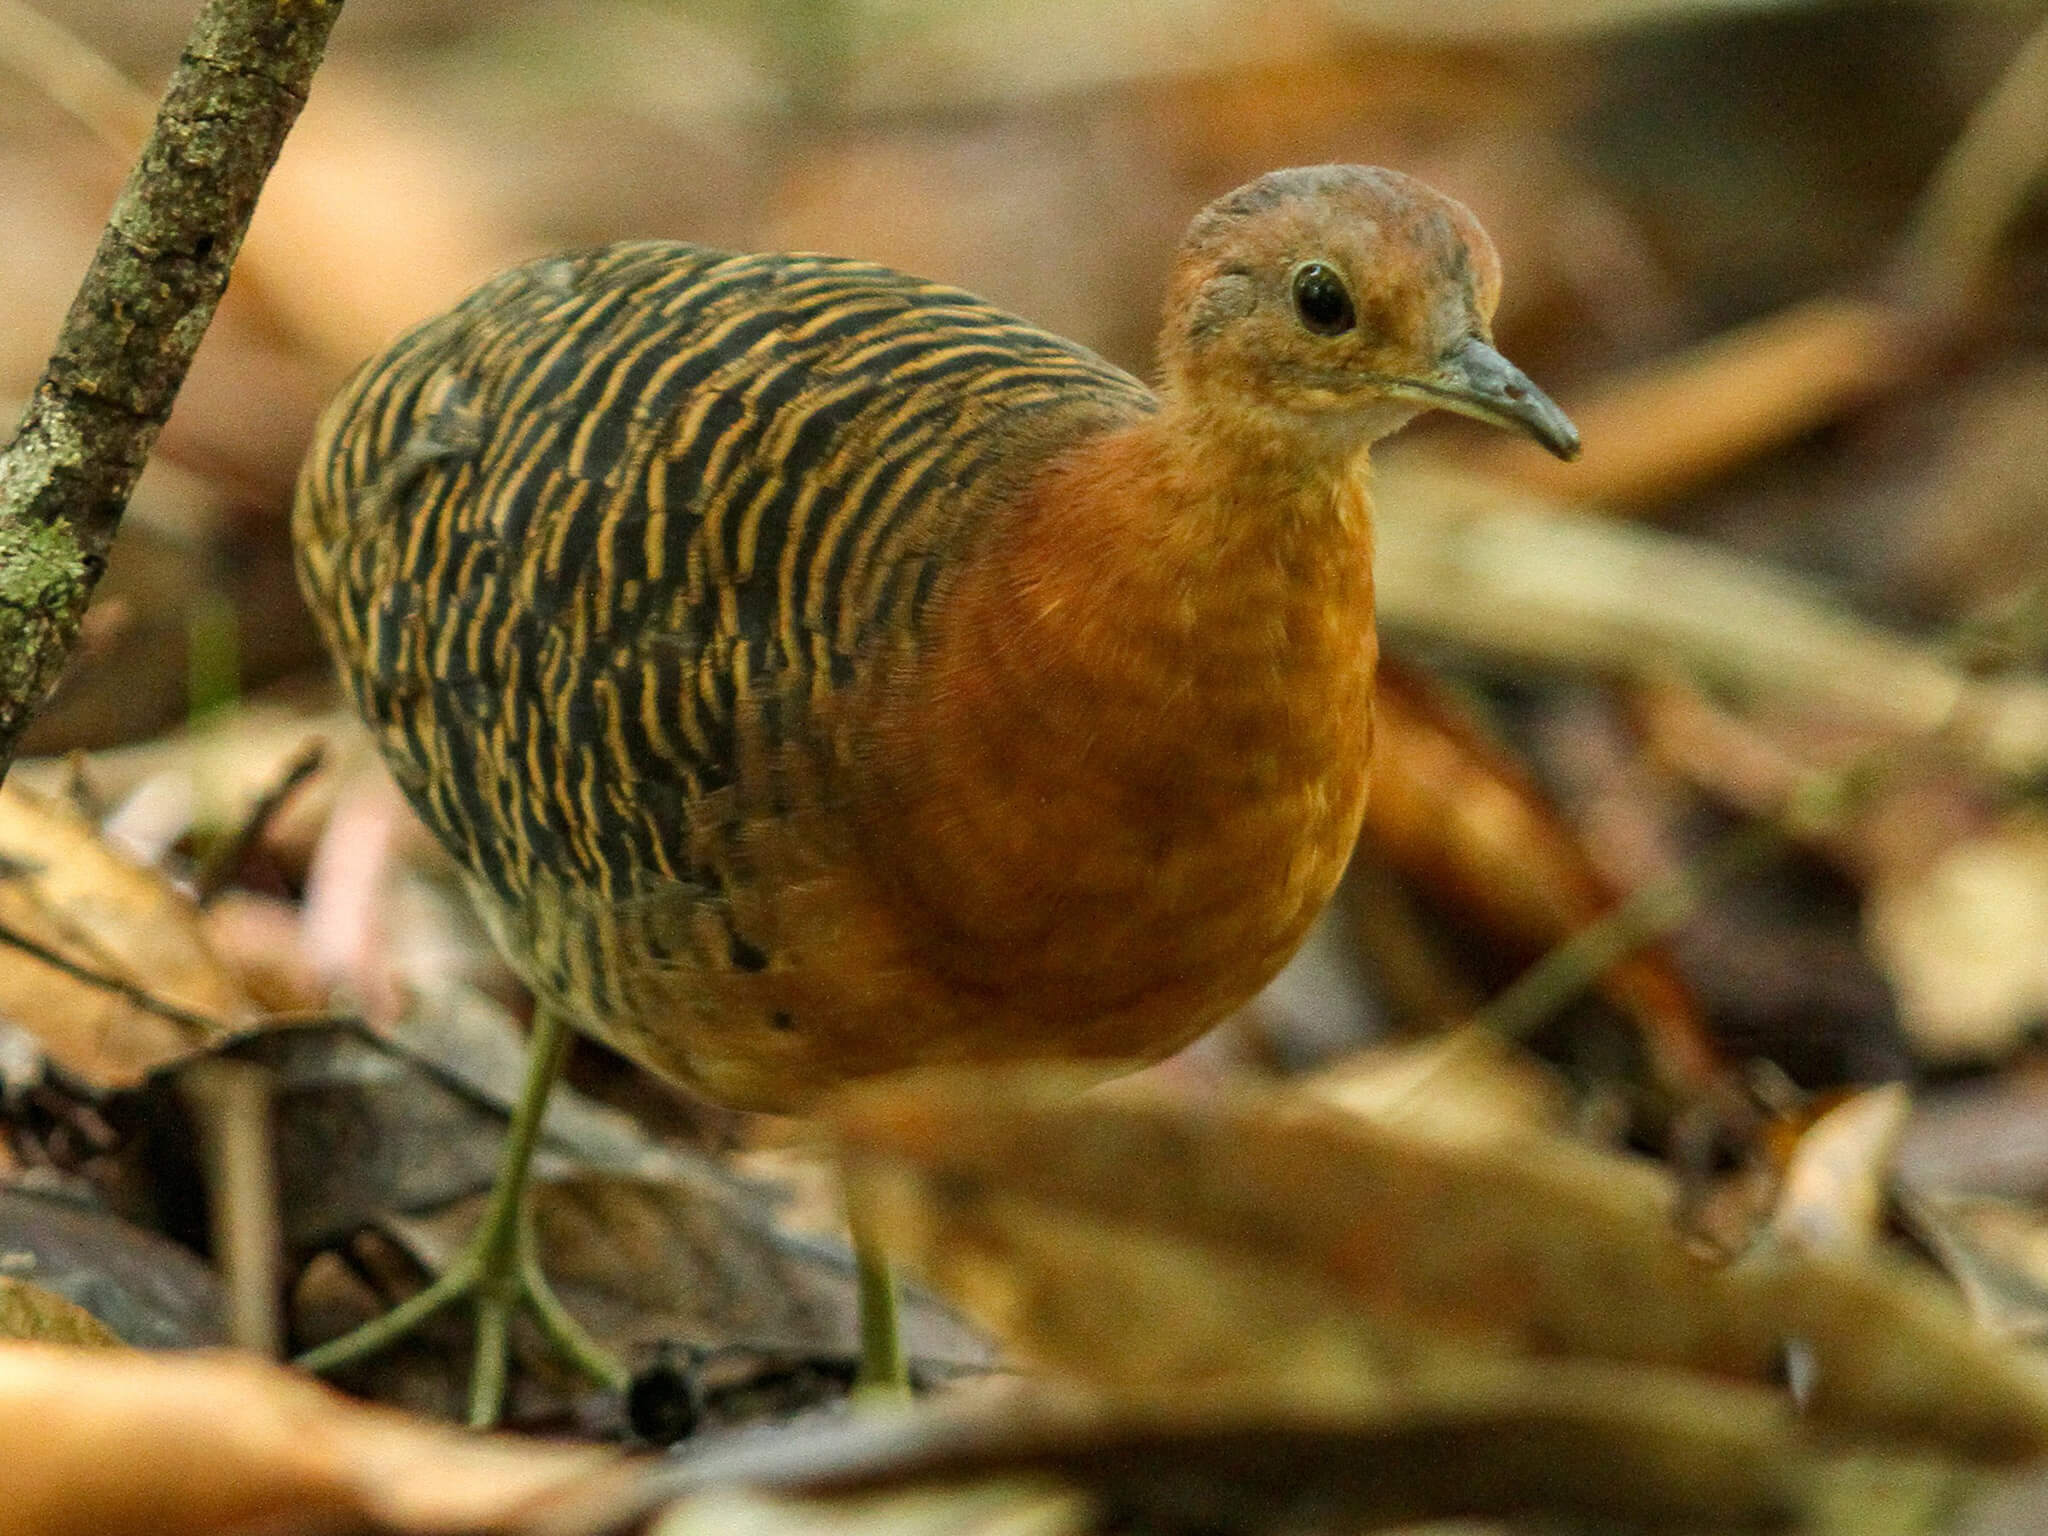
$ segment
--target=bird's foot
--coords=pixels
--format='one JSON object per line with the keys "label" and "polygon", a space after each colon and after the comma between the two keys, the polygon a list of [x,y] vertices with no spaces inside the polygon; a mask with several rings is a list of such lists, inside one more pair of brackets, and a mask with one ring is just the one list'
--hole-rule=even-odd
{"label": "bird's foot", "polygon": [[522,1306],[528,1309],[546,1341],[572,1367],[612,1391],[625,1392],[629,1378],[622,1365],[571,1316],[541,1271],[530,1217],[506,1224],[487,1217],[463,1252],[446,1271],[423,1290],[381,1316],[298,1357],[297,1365],[320,1374],[352,1365],[388,1349],[449,1306],[467,1299],[475,1308],[475,1344],[468,1403],[468,1422],[475,1428],[489,1428],[501,1415],[508,1380],[512,1320]]}

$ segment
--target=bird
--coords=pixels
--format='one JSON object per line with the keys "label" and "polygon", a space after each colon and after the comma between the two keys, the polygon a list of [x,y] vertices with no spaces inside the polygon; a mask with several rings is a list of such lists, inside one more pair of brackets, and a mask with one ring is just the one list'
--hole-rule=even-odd
{"label": "bird", "polygon": [[[845,1082],[927,1065],[1061,1058],[1113,1072],[1170,1054],[1257,993],[1299,946],[1347,864],[1368,793],[1375,663],[1369,446],[1422,412],[1440,408],[1519,432],[1568,459],[1580,444],[1566,413],[1492,345],[1501,264],[1472,212],[1404,172],[1324,164],[1271,172],[1211,202],[1192,219],[1168,272],[1155,386],[963,290],[855,259],[639,240],[532,261],[500,275],[363,366],[321,417],[299,481],[292,522],[300,584],[345,686],[406,797],[454,857],[499,948],[536,999],[528,1076],[487,1215],[465,1258],[409,1303],[303,1358],[318,1370],[359,1358],[460,1298],[478,1308],[471,1422],[499,1413],[509,1316],[529,1304],[554,1342],[603,1381],[621,1375],[549,1292],[520,1211],[541,1110],[571,1030],[594,1036],[668,1081],[740,1109],[799,1114]],[[865,1377],[901,1379],[887,1260],[857,1229]]]}

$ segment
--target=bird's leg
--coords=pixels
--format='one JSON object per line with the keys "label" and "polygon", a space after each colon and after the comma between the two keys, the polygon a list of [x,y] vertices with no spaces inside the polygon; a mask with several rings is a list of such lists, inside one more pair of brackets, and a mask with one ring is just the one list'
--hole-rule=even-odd
{"label": "bird's leg", "polygon": [[475,1427],[489,1427],[501,1413],[507,1379],[511,1319],[522,1304],[530,1307],[544,1336],[574,1366],[614,1391],[626,1388],[627,1373],[566,1311],[541,1272],[527,1195],[531,1164],[550,1091],[571,1039],[564,1016],[546,1005],[536,1012],[523,1090],[513,1112],[487,1210],[465,1250],[435,1282],[378,1319],[302,1355],[297,1363],[310,1371],[330,1371],[372,1356],[407,1335],[440,1310],[464,1298],[473,1298],[476,1310],[475,1352],[469,1394],[469,1422]]}
{"label": "bird's leg", "polygon": [[897,1285],[886,1250],[864,1221],[856,1214],[850,1222],[856,1263],[860,1351],[860,1362],[855,1384],[856,1394],[876,1398],[899,1398],[909,1395],[910,1383],[899,1330]]}

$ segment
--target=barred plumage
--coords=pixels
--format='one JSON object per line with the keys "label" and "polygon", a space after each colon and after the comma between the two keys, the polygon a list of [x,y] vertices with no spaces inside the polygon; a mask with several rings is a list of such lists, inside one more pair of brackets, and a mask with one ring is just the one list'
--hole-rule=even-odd
{"label": "barred plumage", "polygon": [[[353,694],[412,802],[488,894],[484,901],[537,988],[598,1023],[631,1007],[618,978],[638,965],[767,967],[766,937],[733,926],[732,868],[705,856],[705,807],[733,783],[745,721],[771,738],[783,714],[849,688],[888,645],[914,645],[933,585],[985,518],[1018,494],[1020,473],[1068,443],[1155,409],[1149,390],[1100,359],[957,290],[867,264],[821,256],[735,255],[673,243],[638,242],[530,263],[500,276],[366,366],[325,415],[301,485],[297,533],[305,584]],[[722,925],[722,954],[686,937]]]}

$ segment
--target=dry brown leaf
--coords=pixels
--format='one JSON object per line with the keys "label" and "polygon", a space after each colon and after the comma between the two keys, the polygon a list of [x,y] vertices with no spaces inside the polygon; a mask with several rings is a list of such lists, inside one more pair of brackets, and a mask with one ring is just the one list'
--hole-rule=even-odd
{"label": "dry brown leaf", "polygon": [[1922,1056],[1934,1062],[1994,1058],[2016,1049],[2029,1029],[2048,1016],[2048,816],[2021,810],[1987,833],[1958,843],[1927,866],[1876,881],[1865,904],[1865,935],[1872,953],[1898,992],[1901,1024]]}
{"label": "dry brown leaf", "polygon": [[205,908],[200,918],[205,937],[255,1005],[270,1014],[316,1014],[328,1006],[329,994],[303,950],[301,916],[292,904],[277,898],[231,889],[221,894]]}
{"label": "dry brown leaf", "polygon": [[1582,459],[1568,464],[1505,442],[1487,444],[1478,466],[1532,491],[1592,506],[1638,508],[1674,498],[1775,450],[1900,384],[1919,357],[1908,317],[1896,308],[1868,300],[1828,297],[1798,305],[1604,384],[1597,394],[1567,402],[1586,442]]}
{"label": "dry brown leaf", "polygon": [[93,973],[117,979],[187,1016],[175,1020],[10,946],[0,945],[0,1012],[35,1036],[53,1061],[78,1080],[102,1092],[134,1087],[150,1072],[202,1050],[249,1019],[252,1009],[237,984],[205,940],[195,907],[160,874],[111,850],[86,821],[66,806],[10,783],[0,790],[0,923]]}
{"label": "dry brown leaf", "polygon": [[1249,1403],[1232,1396],[1182,1394],[1170,1401],[1094,1402],[1027,1392],[979,1409],[951,1407],[740,1438],[649,1479],[629,1497],[743,1486],[811,1499],[871,1497],[919,1485],[966,1488],[1050,1477],[1142,1529],[1231,1533],[1384,1530],[1418,1520],[1499,1516],[1554,1517],[1567,1529],[1780,1529],[1801,1505],[1814,1459],[1791,1416],[1757,1389],[1581,1366],[1511,1372],[1496,1382],[1408,1394],[1384,1403]]}
{"label": "dry brown leaf", "polygon": [[[281,780],[291,761],[315,741],[323,747],[323,770],[289,797],[265,830],[264,845],[293,876],[300,876],[338,795],[376,759],[376,748],[355,716],[276,703],[243,702],[168,736],[92,754],[84,763],[84,776],[97,797],[108,804],[122,802],[153,781],[170,778],[189,791],[191,822],[204,828],[233,828],[244,824],[252,807]],[[66,794],[74,765],[64,757],[18,761],[7,778],[52,799]]]}
{"label": "dry brown leaf", "polygon": [[1917,738],[1947,731],[1957,747],[2000,775],[2029,776],[2048,768],[2048,685],[2032,676],[1974,678],[1929,646],[1862,620],[1804,580],[1705,542],[1603,519],[1564,515],[1561,506],[1479,477],[1409,462],[1379,466],[1374,493],[1379,541],[1375,570],[1378,615],[1387,626],[1542,665],[1654,681],[1677,674],[1717,691],[1879,733]]}
{"label": "dry brown leaf", "polygon": [[[535,1219],[548,1272],[570,1306],[600,1341],[626,1359],[643,1360],[652,1346],[665,1343],[712,1348],[747,1344],[851,1359],[857,1345],[853,1267],[842,1246],[791,1238],[777,1228],[767,1201],[738,1188],[597,1172],[541,1181],[534,1190]],[[928,1295],[913,1292],[903,1297],[901,1325],[910,1357],[950,1367],[987,1365],[989,1348],[971,1329]],[[480,1195],[423,1216],[391,1216],[381,1224],[432,1272],[440,1272],[472,1234],[486,1202]]]}
{"label": "dry brown leaf", "polygon": [[732,1489],[711,1491],[688,1498],[667,1510],[649,1527],[649,1536],[1092,1536],[1101,1529],[1088,1501],[1077,1491],[1044,1481],[1010,1480],[941,1488],[914,1487],[840,1499],[806,1499]]}
{"label": "dry brown leaf", "polygon": [[1902,1085],[1892,1084],[1862,1092],[1827,1110],[1798,1138],[1787,1169],[1771,1226],[1777,1240],[1809,1252],[1850,1254],[1872,1250],[1878,1238],[1899,1143],[1912,1107],[1910,1095]]}
{"label": "dry brown leaf", "polygon": [[2048,1340],[2048,1218],[2036,1204],[1987,1195],[1908,1190],[1900,1201],[1914,1228],[1955,1279],[1980,1324],[1996,1335],[2038,1344]]}
{"label": "dry brown leaf", "polygon": [[589,1491],[598,1480],[621,1474],[611,1453],[500,1437],[482,1438],[354,1403],[309,1379],[251,1358],[224,1354],[175,1357],[25,1344],[0,1345],[0,1443],[8,1447],[0,1536],[203,1536],[258,1530],[283,1536],[367,1525],[398,1533],[483,1532],[510,1528],[560,1495]]}
{"label": "dry brown leaf", "polygon": [[2048,1189],[2048,1069],[2048,1064],[2024,1056],[1999,1076],[1925,1088],[1903,1139],[1899,1155],[1900,1182],[1910,1189],[1964,1190],[2033,1199]]}
{"label": "dry brown leaf", "polygon": [[222,1343],[220,1283],[212,1271],[185,1247],[103,1211],[65,1199],[38,1195],[23,1189],[0,1189],[0,1251],[13,1275],[84,1304],[123,1341],[144,1348],[184,1348]]}
{"label": "dry brown leaf", "polygon": [[1569,1105],[1561,1082],[1534,1058],[1491,1031],[1466,1027],[1416,1044],[1380,1047],[1354,1053],[1298,1084],[1302,1090],[1351,1113],[1438,1135],[1496,1141],[1509,1137],[1556,1135],[1567,1127]]}
{"label": "dry brown leaf", "polygon": [[[1181,1320],[1147,1295],[1147,1264],[1117,1254],[1141,1242],[1169,1256],[1174,1297],[1196,1293],[1186,1273],[1213,1252],[1225,1273],[1256,1264],[1340,1318],[1341,1350],[1315,1343],[1319,1359],[1363,1358],[1371,1346],[1623,1362],[1758,1382],[1774,1378],[1790,1345],[1814,1366],[1809,1408],[1823,1425],[1881,1441],[1922,1441],[1986,1460],[2032,1455],[2048,1447],[2048,1393],[2007,1354],[1984,1343],[1938,1292],[1889,1267],[1775,1252],[1716,1267],[1690,1251],[1637,1181],[1613,1178],[1614,1161],[1566,1144],[1471,1145],[1359,1121],[1298,1095],[1238,1094],[1193,1107],[1133,1091],[1079,1098],[1067,1073],[930,1073],[848,1097],[837,1114],[855,1193],[886,1237],[950,1291],[1004,1290],[1009,1267],[1058,1265],[1058,1275],[1033,1274],[1031,1325],[1051,1316],[1058,1330],[1018,1342],[1084,1376],[1118,1370],[1113,1358],[1142,1329],[1173,1331]],[[1291,1346],[1279,1328],[1274,1339],[1247,1339],[1238,1354]],[[1054,1235],[1030,1225],[1041,1209]]]}
{"label": "dry brown leaf", "polygon": [[23,1340],[74,1346],[118,1346],[121,1341],[104,1323],[80,1306],[52,1292],[13,1277],[0,1275],[0,1339]]}

